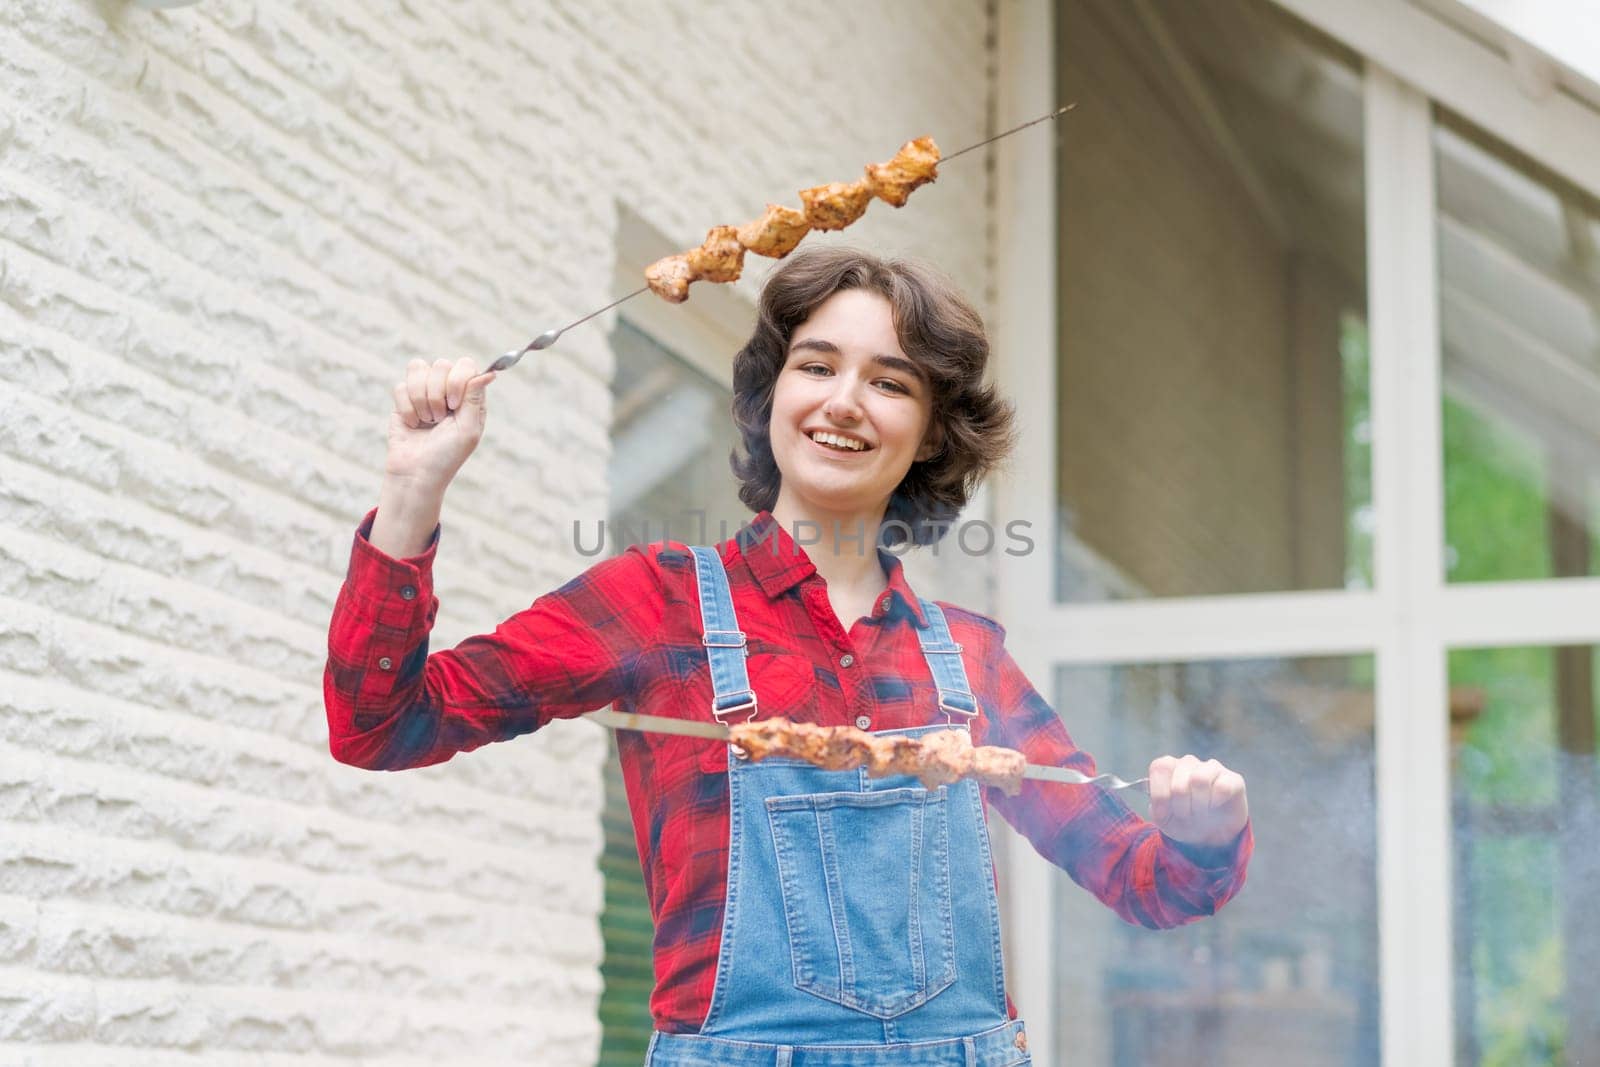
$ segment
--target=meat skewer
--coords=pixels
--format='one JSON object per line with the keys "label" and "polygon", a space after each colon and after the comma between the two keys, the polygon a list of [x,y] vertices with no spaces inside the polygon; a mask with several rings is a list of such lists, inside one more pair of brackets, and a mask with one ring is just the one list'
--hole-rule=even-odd
{"label": "meat skewer", "polygon": [[803,211],[781,205],[769,203],[763,216],[739,227],[736,232],[737,239],[744,248],[759,255],[771,258],[783,258],[797,246],[811,227]]}
{"label": "meat skewer", "polygon": [[1028,764],[1020,751],[994,746],[973,746],[966,731],[954,729],[927,734],[919,738],[895,735],[879,736],[847,726],[828,727],[777,719],[757,720],[729,727],[717,722],[681,719],[604,710],[586,716],[602,726],[722,740],[736,744],[752,762],[775,756],[803,759],[825,769],[842,770],[865,766],[873,778],[905,773],[918,776],[929,789],[969,776],[1014,796],[1023,778],[1100,787],[1115,790],[1132,789],[1148,793],[1148,778],[1128,782],[1112,774],[1087,775],[1072,768]]}
{"label": "meat skewer", "polygon": [[800,191],[805,219],[812,228],[825,231],[842,230],[862,216],[872,198],[872,189],[864,179],[849,183],[834,182]]}
{"label": "meat skewer", "polygon": [[931,137],[922,137],[905,143],[891,161],[881,164],[868,164],[866,168],[866,181],[872,194],[896,207],[903,206],[912,191],[924,184],[935,180],[940,156],[938,148]]}
{"label": "meat skewer", "polygon": [[[867,165],[865,179],[854,183],[832,183],[803,191],[804,211],[769,203],[763,217],[730,229],[743,249],[772,258],[783,258],[796,247],[810,229],[840,229],[859,218],[874,195],[899,208],[913,189],[935,179],[940,154],[929,136],[908,141],[888,163]],[[548,349],[567,331],[644,292],[652,290],[670,302],[680,303],[688,298],[688,286],[695,280],[737,280],[737,267],[728,277],[718,278],[698,272],[709,265],[727,275],[729,255],[725,247],[709,247],[713,238],[710,234],[700,249],[663,258],[646,269],[646,284],[563,327],[545,331],[522,348],[509,350],[493,361],[485,371],[501,371],[515,365],[527,352]],[[1006,130],[943,157],[946,162],[1034,125],[1060,117],[1076,105],[1072,104]],[[697,251],[702,253],[697,267],[690,258]],[[731,227],[714,227],[713,234]]]}
{"label": "meat skewer", "polygon": [[864,178],[851,183],[835,182],[801,190],[802,211],[769,203],[762,217],[737,227],[715,227],[701,247],[661,259],[647,267],[645,274],[650,289],[667,301],[679,304],[688,298],[688,284],[697,280],[718,282],[736,280],[739,275],[738,261],[745,249],[770,258],[783,258],[797,246],[809,230],[840,231],[860,218],[875,196],[898,208],[904,205],[913,190],[936,179],[940,152],[932,138],[925,136],[905,143],[889,162],[866,165]]}
{"label": "meat skewer", "polygon": [[973,746],[967,730],[954,728],[918,737],[874,735],[850,726],[822,726],[779,719],[765,719],[731,726],[729,738],[753,763],[772,756],[786,756],[805,760],[827,770],[847,770],[865,766],[870,776],[913,775],[929,790],[968,777],[1012,795],[1019,793],[1026,761],[1019,751],[991,746]]}

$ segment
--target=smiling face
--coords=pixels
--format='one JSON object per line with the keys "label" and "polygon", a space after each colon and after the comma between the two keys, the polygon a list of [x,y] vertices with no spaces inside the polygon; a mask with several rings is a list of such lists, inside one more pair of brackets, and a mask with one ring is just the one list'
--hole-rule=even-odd
{"label": "smiling face", "polygon": [[798,519],[879,518],[914,460],[925,458],[933,450],[926,440],[932,411],[931,388],[913,360],[900,347],[890,303],[879,294],[863,289],[844,289],[828,297],[793,331],[784,363],[774,383],[769,432],[774,459],[782,477],[774,510],[786,524]]}

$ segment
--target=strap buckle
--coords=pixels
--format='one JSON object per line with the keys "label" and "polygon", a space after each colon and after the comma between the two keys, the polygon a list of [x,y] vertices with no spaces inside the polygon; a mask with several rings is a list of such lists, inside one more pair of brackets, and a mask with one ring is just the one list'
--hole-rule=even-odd
{"label": "strap buckle", "polygon": [[953,725],[958,725],[952,716],[958,714],[966,718],[959,725],[967,725],[981,713],[976,706],[971,710],[952,704],[946,698],[942,692],[939,699],[938,707],[945,715],[947,722]]}
{"label": "strap buckle", "polygon": [[[752,690],[747,700],[726,709],[717,709],[714,697],[712,704],[712,715],[720,723],[726,726],[725,715],[732,715],[748,710],[748,714],[743,721],[748,722],[753,720],[757,713],[757,698]],[[739,745],[730,743],[731,750],[735,757],[741,761],[748,758],[748,753]]]}
{"label": "strap buckle", "polygon": [[755,719],[757,712],[757,698],[753,691],[748,694],[748,699],[730,707],[719,709],[713,699],[711,710],[714,718],[720,723],[727,725],[724,717],[748,711],[743,721],[749,721]]}
{"label": "strap buckle", "polygon": [[723,647],[734,648],[745,647],[747,643],[745,634],[741,631],[720,631],[714,630],[704,632],[702,636],[702,644],[707,647]]}

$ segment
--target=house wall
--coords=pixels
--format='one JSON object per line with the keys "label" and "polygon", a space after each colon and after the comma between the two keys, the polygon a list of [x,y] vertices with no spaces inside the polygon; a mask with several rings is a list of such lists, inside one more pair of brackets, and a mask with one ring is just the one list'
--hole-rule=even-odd
{"label": "house wall", "polygon": [[[600,735],[568,725],[423,771],[373,775],[331,761],[319,691],[326,625],[358,518],[377,498],[390,388],[409,358],[493,354],[610,300],[620,205],[660,232],[665,253],[810,184],[847,177],[922,132],[951,149],[985,135],[990,79],[990,10],[969,0],[808,5],[591,2],[290,3],[214,0],[159,14],[112,0],[12,0],[0,35],[0,374],[8,407],[0,431],[0,1040],[35,1065],[422,1063],[589,1064],[598,1046]],[[492,626],[583,566],[568,531],[605,515],[611,363],[605,329],[589,325],[494,386],[487,438],[450,493],[438,566],[436,649]],[[970,155],[898,213],[879,203],[846,237],[875,249],[928,255],[982,300],[991,276],[985,156]]]}

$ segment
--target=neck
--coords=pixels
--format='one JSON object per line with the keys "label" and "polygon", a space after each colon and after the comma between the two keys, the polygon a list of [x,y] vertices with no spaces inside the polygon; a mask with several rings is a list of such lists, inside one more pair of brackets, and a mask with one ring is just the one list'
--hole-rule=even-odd
{"label": "neck", "polygon": [[776,522],[802,547],[832,592],[863,591],[873,596],[887,586],[887,576],[879,560],[876,548],[878,535],[887,507],[887,500],[872,510],[828,509],[787,498],[780,488],[779,498],[771,511]]}

